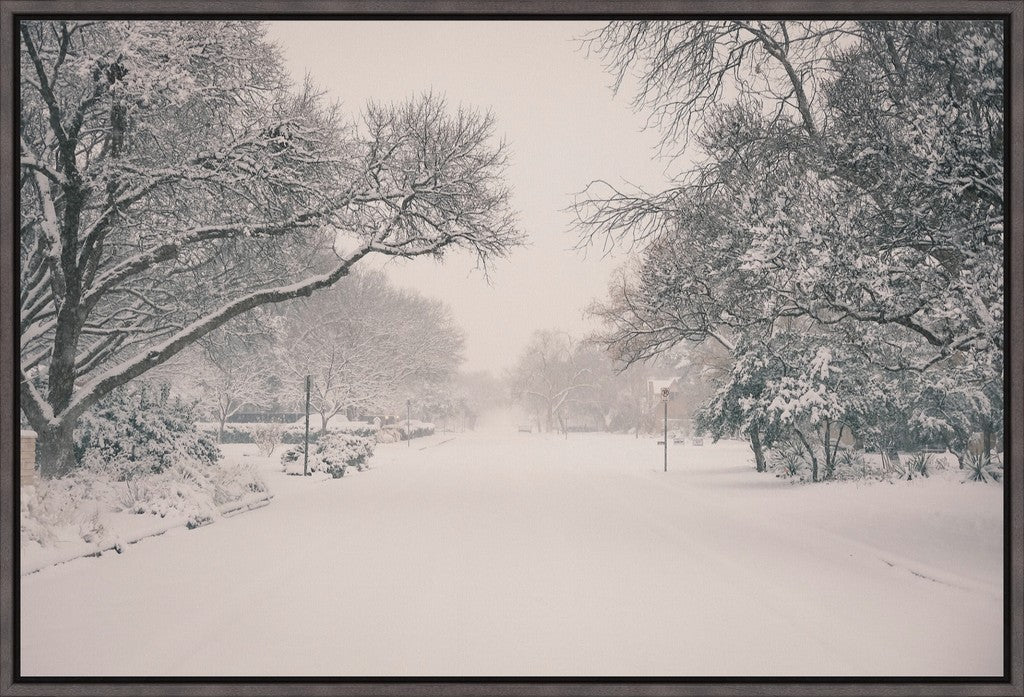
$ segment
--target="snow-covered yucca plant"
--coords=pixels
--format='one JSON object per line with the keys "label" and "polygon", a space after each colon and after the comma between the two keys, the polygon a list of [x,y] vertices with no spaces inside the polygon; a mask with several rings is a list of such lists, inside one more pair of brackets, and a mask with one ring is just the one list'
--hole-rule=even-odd
{"label": "snow-covered yucca plant", "polygon": [[788,440],[780,441],[770,452],[769,459],[771,469],[775,470],[779,476],[792,477],[800,476],[808,464],[799,446]]}
{"label": "snow-covered yucca plant", "polygon": [[874,473],[872,469],[865,460],[864,452],[848,449],[844,449],[839,451],[836,457],[834,479],[841,480],[861,479],[869,476]]}
{"label": "snow-covered yucca plant", "polygon": [[932,469],[932,458],[930,454],[922,452],[910,455],[907,459],[906,465],[907,479],[911,479],[915,476],[928,477]]}
{"label": "snow-covered yucca plant", "polygon": [[994,463],[988,454],[972,453],[967,454],[964,460],[967,476],[966,481],[982,482],[993,481],[997,482],[1001,480],[1002,474],[1002,468],[996,463]]}

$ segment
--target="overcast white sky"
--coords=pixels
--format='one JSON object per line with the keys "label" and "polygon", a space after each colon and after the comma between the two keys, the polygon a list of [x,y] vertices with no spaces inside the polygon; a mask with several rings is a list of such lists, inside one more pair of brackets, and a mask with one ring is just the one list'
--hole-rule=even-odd
{"label": "overcast white sky", "polygon": [[385,266],[395,282],[447,302],[466,334],[466,370],[488,369],[498,373],[513,362],[535,328],[560,328],[579,334],[594,327],[583,311],[593,298],[604,295],[610,271],[625,260],[624,254],[604,259],[599,249],[584,256],[572,249],[576,238],[569,230],[571,196],[593,179],[625,180],[658,189],[665,163],[653,160],[656,133],[642,131],[643,117],[631,111],[628,92],[613,97],[609,78],[596,58],[586,58],[575,39],[597,24],[586,22],[550,21],[284,21],[270,23],[270,38],[280,46],[296,81],[308,73],[315,83],[355,114],[368,99],[397,100],[428,90],[444,94],[453,106],[462,103],[494,111],[500,135],[510,141],[512,160],[508,175],[521,226],[530,243],[492,267],[490,287],[469,256],[450,256],[442,265],[430,259],[393,261]]}

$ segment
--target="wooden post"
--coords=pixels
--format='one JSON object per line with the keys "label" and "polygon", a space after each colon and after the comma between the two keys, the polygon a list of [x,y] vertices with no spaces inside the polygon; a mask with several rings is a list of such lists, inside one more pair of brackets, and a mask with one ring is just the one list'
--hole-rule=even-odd
{"label": "wooden post", "polygon": [[20,430],[20,486],[35,486],[37,482],[37,478],[35,466],[35,445],[37,436],[36,432],[29,430]]}
{"label": "wooden post", "polygon": [[309,436],[310,402],[311,378],[308,374],[306,380],[305,418],[305,434],[304,457],[304,476],[308,476],[308,458]]}

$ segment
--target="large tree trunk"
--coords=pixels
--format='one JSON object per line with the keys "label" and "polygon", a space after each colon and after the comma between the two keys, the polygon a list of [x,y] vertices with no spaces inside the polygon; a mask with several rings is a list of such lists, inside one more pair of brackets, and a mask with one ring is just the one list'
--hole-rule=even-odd
{"label": "large tree trunk", "polygon": [[751,446],[755,457],[756,472],[765,472],[767,469],[761,441],[759,434],[756,428],[750,428],[748,432]]}
{"label": "large tree trunk", "polygon": [[794,430],[798,438],[808,453],[810,457],[812,465],[812,482],[818,482],[818,461],[813,448],[799,429],[795,428]]}
{"label": "large tree trunk", "polygon": [[36,459],[41,475],[48,478],[59,477],[70,473],[77,465],[74,452],[73,423],[65,423],[55,428],[37,429]]}

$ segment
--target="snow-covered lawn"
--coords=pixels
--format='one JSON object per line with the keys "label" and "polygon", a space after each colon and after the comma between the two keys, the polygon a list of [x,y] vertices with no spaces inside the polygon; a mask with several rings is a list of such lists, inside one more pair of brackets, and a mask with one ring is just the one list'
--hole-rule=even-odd
{"label": "snow-covered lawn", "polygon": [[[369,470],[332,481],[284,476],[274,458],[260,461],[275,497],[271,505],[190,532],[181,528],[131,546],[124,553],[77,560],[21,578],[23,675],[882,675],[999,675],[1002,671],[1002,486],[960,483],[955,472],[915,482],[800,485],[753,471],[745,445],[670,446],[669,473],[662,473],[662,451],[651,438],[573,434],[566,438],[505,430],[445,435],[380,446]],[[255,446],[227,446],[232,458],[257,461]]]}

